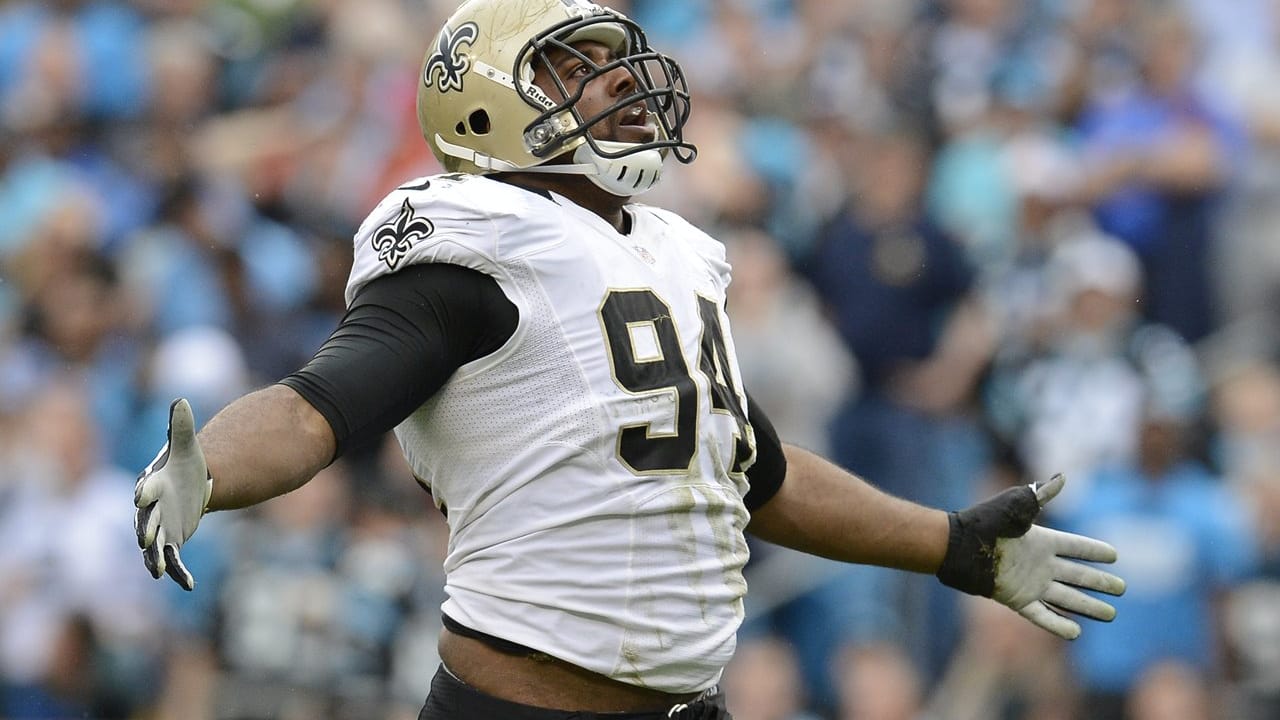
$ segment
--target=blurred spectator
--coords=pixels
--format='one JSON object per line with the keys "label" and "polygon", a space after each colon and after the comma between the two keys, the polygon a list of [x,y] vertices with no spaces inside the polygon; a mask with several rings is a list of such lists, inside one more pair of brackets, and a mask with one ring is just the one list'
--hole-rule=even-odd
{"label": "blurred spectator", "polygon": [[932,35],[931,51],[933,72],[932,97],[942,136],[949,136],[972,127],[979,122],[991,104],[990,88],[996,75],[1009,60],[1021,9],[1009,0],[947,0],[941,4],[946,8],[942,20]]}
{"label": "blurred spectator", "polygon": [[1212,391],[1213,415],[1216,421],[1215,454],[1232,488],[1242,496],[1251,514],[1262,561],[1262,575],[1233,593],[1226,605],[1226,630],[1236,666],[1233,678],[1238,702],[1233,709],[1241,718],[1268,718],[1280,712],[1280,440],[1280,370],[1274,362],[1255,356],[1238,357],[1219,373]]}
{"label": "blurred spectator", "polygon": [[977,267],[985,270],[998,268],[1007,263],[1014,250],[1019,199],[1010,176],[1001,162],[1009,129],[991,121],[950,137],[935,155],[929,190],[929,207],[962,245]]}
{"label": "blurred spectator", "polygon": [[1177,662],[1165,662],[1156,665],[1145,672],[1133,689],[1126,702],[1127,718],[1134,720],[1210,720],[1214,717],[1212,696],[1206,678],[1193,667]]}
{"label": "blurred spectator", "polygon": [[1074,125],[1088,106],[1123,93],[1137,81],[1136,36],[1132,29],[1154,6],[1123,0],[1084,0],[1084,2],[1059,4],[1064,10],[1062,31],[1068,41],[1061,61],[1060,98],[1054,109],[1054,116],[1063,123]]}
{"label": "blurred spectator", "polygon": [[1076,717],[1073,679],[1067,666],[1061,642],[1030,627],[1016,615],[995,604],[969,600],[965,602],[968,619],[965,638],[929,700],[929,716],[947,720],[1071,720]]}
{"label": "blurred spectator", "polygon": [[1159,388],[1156,398],[1166,412],[1194,413],[1203,387],[1196,359],[1180,336],[1164,327],[1145,323],[1137,316],[1136,302],[1141,286],[1141,268],[1132,251],[1114,239],[1091,234],[1062,241],[1046,265],[1054,299],[1047,327],[1039,332],[1043,343],[1024,346],[1027,354],[1002,353],[987,386],[988,415],[994,427],[1015,447],[1032,478],[1048,477],[1060,471],[1072,479],[1050,512],[1065,512],[1087,495],[1096,470],[1104,465],[1133,463],[1138,451],[1138,431],[1150,387]]}
{"label": "blurred spectator", "polygon": [[[328,50],[289,107],[292,123],[312,133],[310,140],[290,161],[293,167],[282,188],[282,201],[297,209],[320,205],[338,217],[357,223],[380,198],[409,178],[439,171],[434,160],[429,160],[417,128],[415,96],[418,79],[415,62],[421,57],[421,39],[409,32],[413,25],[404,4],[387,0],[369,0],[357,6],[335,2],[326,19]],[[416,167],[405,165],[408,158],[416,160]],[[351,193],[352,188],[367,188],[367,192]]]}
{"label": "blurred spectator", "polygon": [[744,228],[724,235],[728,258],[734,269],[734,281],[729,292],[728,306],[745,385],[752,388],[755,399],[769,409],[769,416],[783,440],[820,452],[829,451],[826,427],[844,397],[857,393],[856,363],[826,319],[811,289],[789,272],[786,259],[777,243],[763,232]]}
{"label": "blurred spectator", "polygon": [[1216,94],[1224,92],[1223,85],[1232,72],[1243,66],[1265,63],[1267,56],[1275,53],[1275,23],[1279,20],[1273,0],[1237,0],[1229,7],[1213,0],[1175,0],[1195,34],[1202,51],[1196,59],[1195,75],[1197,83],[1204,93]]}
{"label": "blurred spectator", "polygon": [[[148,198],[130,164],[145,165],[142,152],[120,156],[112,145],[113,130],[127,126],[136,129],[135,121],[143,114],[151,97],[148,31],[142,17],[126,3],[105,1],[84,2],[64,1],[45,3],[20,2],[8,4],[0,13],[0,104],[5,110],[0,115],[6,126],[19,132],[25,161],[20,168],[25,172],[47,172],[51,167],[91,187],[100,200],[100,241],[107,244],[145,221]],[[44,201],[56,205],[62,198],[55,192]],[[16,177],[19,188],[29,179]]]}
{"label": "blurred spectator", "polygon": [[1068,207],[1079,188],[1080,171],[1066,132],[1052,114],[1062,90],[1022,65],[1013,65],[990,79],[990,98],[980,117],[945,140],[934,156],[928,196],[929,207],[943,225],[962,242],[985,283],[998,283],[1006,273],[1032,256],[1043,253],[1052,219]]}
{"label": "blurred spectator", "polygon": [[244,354],[238,343],[223,329],[205,326],[192,326],[174,332],[160,340],[145,362],[138,385],[134,390],[132,413],[129,419],[130,431],[119,439],[117,453],[129,467],[147,465],[155,449],[144,441],[147,435],[156,436],[166,431],[170,403],[177,397],[186,397],[199,417],[210,417],[233,399],[251,389],[250,375]]}
{"label": "blurred spectator", "polygon": [[164,675],[158,679],[154,704],[149,708],[157,720],[215,720],[220,672],[223,662],[217,643],[219,622],[219,596],[227,573],[236,561],[227,551],[228,537],[235,527],[225,518],[215,514],[205,518],[201,525],[208,524],[209,535],[202,539],[194,538],[184,546],[184,563],[194,572],[201,572],[199,585],[190,593],[175,587],[162,589],[167,629],[164,635]]}
{"label": "blurred spectator", "polygon": [[291,228],[262,216],[229,185],[188,176],[171,185],[154,227],[131,238],[122,253],[128,283],[154,317],[154,327],[163,335],[191,326],[217,326],[231,333],[243,347],[251,373],[259,377],[276,377],[299,365],[315,348],[298,348],[293,324],[279,321],[283,314],[297,312],[311,298],[316,277],[315,258],[303,237]]}
{"label": "blurred spectator", "polygon": [[[421,579],[438,580],[439,557],[419,552],[420,542],[415,525],[436,515],[426,495],[411,488],[407,477],[397,478],[393,487],[373,469],[361,479],[358,489],[348,460],[330,467],[284,502],[266,504],[261,514],[231,529],[236,558],[220,588],[218,646],[226,668],[213,699],[220,713],[242,718],[322,716],[337,718],[368,717],[390,713],[401,699],[417,708],[421,696],[406,697],[394,685],[397,635],[410,624],[416,607]],[[430,596],[439,597],[438,586]]]}
{"label": "blurred spectator", "polygon": [[1220,376],[1212,389],[1213,416],[1217,422],[1213,456],[1236,491],[1247,498],[1256,520],[1254,524],[1268,575],[1280,578],[1280,369],[1272,362],[1255,359],[1241,361],[1238,366]]}
{"label": "blurred spectator", "polygon": [[900,119],[923,126],[927,125],[930,100],[927,86],[930,80],[926,44],[929,37],[915,26],[925,4],[919,0],[865,0],[853,3],[825,3],[818,0],[801,2],[799,12],[815,42],[807,78],[809,96],[803,121],[834,120],[865,131],[883,130]]}
{"label": "blurred spectator", "polygon": [[[856,393],[855,363],[823,315],[812,290],[789,272],[782,249],[767,235],[757,230],[741,229],[724,235],[735,276],[727,304],[734,327],[734,340],[745,386],[751,387],[754,400],[769,408],[770,417],[783,440],[820,452],[828,449],[827,425],[846,397]],[[848,596],[849,574],[845,565],[749,538],[752,556],[744,574],[754,590],[746,602],[747,621],[740,636],[766,643],[775,634],[787,642],[787,657],[798,651],[804,670],[797,693],[808,695],[816,684],[813,673],[824,676],[833,651],[829,628],[848,628],[861,622]]]}
{"label": "blurred spectator", "polygon": [[[832,424],[831,445],[834,460],[893,494],[938,507],[963,507],[969,500],[984,461],[985,441],[971,411],[976,385],[989,360],[994,336],[982,312],[972,301],[974,274],[959,245],[938,229],[922,208],[926,147],[920,137],[898,131],[866,137],[858,146],[857,176],[846,206],[830,221],[801,265],[862,372],[861,393],[848,398]],[[862,627],[830,627],[821,638],[828,646],[885,639],[905,642],[927,678],[938,671],[959,634],[954,595],[928,584],[911,585],[925,579],[869,568],[849,569],[846,594],[864,599],[850,604],[879,605],[882,611],[863,618]]]}
{"label": "blurred spectator", "polygon": [[901,648],[890,643],[846,649],[838,660],[841,706],[837,716],[838,720],[923,720],[923,683],[915,664]]}
{"label": "blurred spectator", "polygon": [[753,167],[742,149],[748,146],[740,141],[747,121],[736,108],[713,95],[699,106],[699,113],[692,115],[685,134],[699,146],[698,161],[673,173],[669,184],[665,174],[663,182],[645,200],[682,213],[704,227],[715,227],[720,224],[731,226],[758,224],[767,214],[770,197],[765,179]]}
{"label": "blurred spectator", "polygon": [[[1275,311],[1280,300],[1280,212],[1275,199],[1280,190],[1280,11],[1272,1],[1249,33],[1264,35],[1265,43],[1253,42],[1238,48],[1222,47],[1224,60],[1212,75],[1212,88],[1244,126],[1247,136],[1248,148],[1238,180],[1225,200],[1222,221],[1218,227],[1219,247],[1212,260],[1212,271],[1221,304],[1222,322],[1262,319],[1273,334],[1280,330],[1280,315]],[[1235,13],[1215,13],[1212,2],[1199,2],[1205,11],[1230,17]],[[1259,3],[1245,3],[1252,8]]]}
{"label": "blurred spectator", "polygon": [[1077,181],[1077,168],[1063,141],[1050,133],[1049,128],[1029,128],[1018,131],[1003,147],[999,161],[1011,183],[1014,193],[1013,244],[1008,254],[984,265],[981,293],[999,331],[998,364],[1003,358],[1031,353],[1046,342],[1045,336],[1056,299],[1050,269],[1054,248],[1063,240],[1091,224],[1068,203]]}
{"label": "blurred spectator", "polygon": [[722,685],[729,699],[729,709],[735,720],[817,720],[805,712],[804,683],[792,648],[782,639],[771,636],[764,636],[740,644],[731,663],[726,671]]}
{"label": "blurred spectator", "polygon": [[7,118],[20,124],[34,117],[51,118],[61,115],[82,115],[93,118],[116,119],[132,117],[148,93],[147,81],[148,67],[144,53],[146,32],[141,16],[127,3],[102,0],[91,2],[60,0],[39,3],[19,0],[0,10],[0,104],[12,113],[22,113],[22,119]]}
{"label": "blurred spectator", "polygon": [[232,313],[229,300],[217,276],[213,255],[222,244],[213,215],[222,208],[210,197],[215,191],[205,188],[195,177],[183,176],[169,185],[159,203],[153,224],[128,239],[118,254],[124,279],[146,314],[152,329],[161,334],[167,334],[188,326],[214,326],[230,329]]}
{"label": "blurred spectator", "polygon": [[129,459],[120,455],[121,444],[126,437],[140,355],[140,341],[130,330],[133,320],[128,299],[121,286],[115,265],[107,258],[80,245],[61,249],[61,234],[53,231],[31,247],[21,280],[29,284],[31,296],[26,307],[25,333],[18,351],[29,354],[41,374],[54,374],[72,370],[85,374],[84,391],[96,424],[96,432],[105,458],[120,465]]}
{"label": "blurred spectator", "polygon": [[1147,318],[1169,326],[1193,343],[1213,330],[1216,308],[1208,266],[1213,255],[1215,216],[1224,187],[1238,165],[1241,138],[1239,126],[1208,99],[1195,92],[1192,75],[1197,49],[1194,37],[1181,14],[1167,11],[1150,13],[1137,25],[1140,81],[1112,97],[1098,98],[1087,108],[1078,125],[1087,168],[1082,197],[1094,206],[1101,230],[1124,240],[1140,254],[1146,280],[1143,308]]}
{"label": "blurred spectator", "polygon": [[220,595],[221,626],[218,641],[228,670],[215,699],[220,713],[242,718],[293,717],[304,715],[334,715],[344,679],[358,680],[357,648],[352,646],[337,565],[345,544],[344,506],[349,502],[350,480],[337,464],[289,497],[289,501],[264,504],[262,511],[233,530],[236,560],[225,579]]}
{"label": "blurred spectator", "polygon": [[1225,606],[1225,633],[1237,664],[1232,682],[1226,689],[1234,700],[1229,707],[1228,716],[1251,720],[1259,720],[1276,717],[1280,712],[1280,612],[1280,584],[1273,579],[1263,579],[1246,583],[1232,592]]}
{"label": "blurred spectator", "polygon": [[104,462],[96,430],[87,405],[84,380],[76,375],[60,374],[43,385],[24,411],[20,446],[7,459],[0,473],[10,477],[10,496],[0,508],[0,642],[0,714],[13,718],[129,717],[150,699],[150,663],[156,660],[149,633],[159,613],[158,596],[146,573],[137,567],[137,550],[127,516],[133,476]]}
{"label": "blurred spectator", "polygon": [[1127,593],[1117,601],[1117,618],[1111,625],[1082,636],[1068,647],[1075,673],[1084,689],[1084,716],[1103,720],[1123,718],[1126,700],[1132,695],[1135,713],[1139,705],[1153,717],[1160,717],[1159,691],[1142,689],[1145,682],[1164,684],[1159,675],[1146,676],[1166,661],[1186,665],[1202,685],[1220,679],[1226,670],[1217,604],[1224,593],[1256,570],[1258,554],[1250,519],[1241,501],[1220,478],[1186,456],[1188,417],[1184,409],[1166,405],[1155,388],[1148,385],[1141,419],[1138,455],[1132,462],[1111,465],[1097,472],[1086,496],[1061,521],[1073,532],[1100,532],[1111,539],[1120,555],[1116,570],[1128,580]]}

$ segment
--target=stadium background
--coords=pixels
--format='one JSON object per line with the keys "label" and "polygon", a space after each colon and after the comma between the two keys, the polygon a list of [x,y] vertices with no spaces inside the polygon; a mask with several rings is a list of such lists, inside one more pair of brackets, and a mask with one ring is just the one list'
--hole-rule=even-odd
{"label": "stadium background", "polygon": [[[643,200],[679,211],[726,241],[736,272],[730,309],[745,375],[785,438],[827,452],[894,492],[952,509],[1003,486],[1066,470],[1071,488],[1047,523],[1090,531],[1118,546],[1130,588],[1114,625],[1089,625],[1078,643],[1060,643],[992,603],[960,598],[931,580],[834,565],[759,546],[749,569],[752,597],[741,649],[726,678],[737,720],[977,720],[1274,718],[1280,715],[1280,376],[1275,339],[1280,273],[1280,3],[1267,0],[636,0],[608,3],[633,15],[688,72],[696,103],[688,134],[702,154]],[[450,0],[7,0],[0,9],[0,718],[415,718],[435,662],[444,524],[388,445],[361,448],[292,496],[246,512],[209,516],[183,554],[200,583],[191,595],[146,576],[131,534],[131,486],[161,441],[168,401],[188,395],[201,422],[238,394],[282,376],[307,359],[340,316],[352,232],[372,204],[403,180],[437,171],[413,118],[420,53],[453,4]]]}

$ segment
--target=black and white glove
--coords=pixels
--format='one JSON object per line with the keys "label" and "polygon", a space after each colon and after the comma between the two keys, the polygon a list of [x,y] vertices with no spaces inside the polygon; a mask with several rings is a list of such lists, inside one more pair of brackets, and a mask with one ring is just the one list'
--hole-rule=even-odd
{"label": "black and white glove", "polygon": [[1081,634],[1081,626],[1064,614],[1070,612],[1101,621],[1111,621],[1116,615],[1113,606],[1081,591],[1090,590],[1117,596],[1123,594],[1126,585],[1121,578],[1075,560],[1111,563],[1118,557],[1114,547],[1095,539],[1033,525],[1042,508],[1060,492],[1066,479],[1060,474],[1044,482],[1008,489],[970,508],[950,514],[950,536],[947,551],[937,576],[944,584],[967,593],[995,599],[1047,631],[1070,641]]}
{"label": "black and white glove", "polygon": [[194,590],[195,580],[183,564],[179,552],[181,547],[194,533],[207,507],[212,489],[212,479],[196,436],[192,410],[187,400],[180,398],[171,403],[166,443],[155,458],[140,475],[135,486],[135,529],[145,565],[155,579],[165,573],[187,591]]}

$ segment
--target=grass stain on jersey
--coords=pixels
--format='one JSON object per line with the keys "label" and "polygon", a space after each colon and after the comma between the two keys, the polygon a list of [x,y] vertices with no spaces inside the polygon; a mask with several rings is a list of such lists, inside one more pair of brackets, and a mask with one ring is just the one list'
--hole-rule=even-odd
{"label": "grass stain on jersey", "polygon": [[745,526],[747,517],[744,509],[738,504],[731,504],[725,500],[722,494],[709,489],[700,489],[706,500],[708,521],[711,528],[715,551],[723,571],[723,580],[726,587],[736,594],[734,605],[735,615],[741,620],[745,613],[743,599],[747,591],[747,585],[742,572],[747,560],[748,552],[742,530]]}
{"label": "grass stain on jersey", "polygon": [[703,574],[698,567],[698,542],[693,524],[693,512],[697,505],[697,501],[693,486],[683,486],[673,490],[675,497],[672,508],[668,516],[668,524],[681,553],[688,559],[690,587],[696,592],[703,622],[707,622],[707,608],[708,602],[705,594],[702,590]]}

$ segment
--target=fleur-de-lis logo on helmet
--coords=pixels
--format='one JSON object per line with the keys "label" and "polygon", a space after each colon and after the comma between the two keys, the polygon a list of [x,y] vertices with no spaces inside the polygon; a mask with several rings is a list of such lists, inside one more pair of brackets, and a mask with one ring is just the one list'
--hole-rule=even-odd
{"label": "fleur-de-lis logo on helmet", "polygon": [[372,237],[372,247],[378,252],[378,258],[394,270],[416,241],[429,237],[434,231],[434,225],[429,219],[417,216],[407,197],[403,202],[395,220],[380,227]]}
{"label": "fleur-de-lis logo on helmet", "polygon": [[601,6],[597,3],[586,0],[562,0],[563,4],[571,10],[580,11],[584,11],[588,13],[597,14],[602,12]]}
{"label": "fleur-de-lis logo on helmet", "polygon": [[463,85],[463,76],[471,67],[471,59],[460,52],[464,44],[470,46],[478,36],[478,26],[473,22],[468,22],[451,31],[447,26],[441,30],[436,49],[425,64],[423,72],[423,82],[426,87],[437,86],[442,93],[452,90],[462,91]]}

